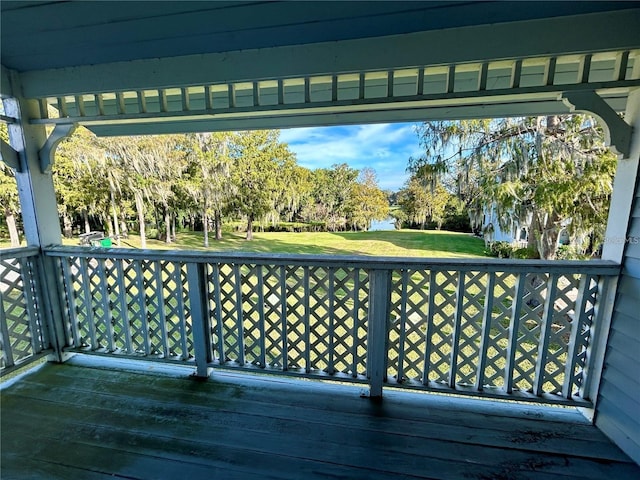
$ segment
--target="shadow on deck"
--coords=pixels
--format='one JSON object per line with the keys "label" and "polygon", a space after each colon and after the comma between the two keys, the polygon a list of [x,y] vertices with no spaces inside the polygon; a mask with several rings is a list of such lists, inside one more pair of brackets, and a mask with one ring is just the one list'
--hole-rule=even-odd
{"label": "shadow on deck", "polygon": [[62,365],[48,364],[8,384],[1,391],[1,479],[163,479],[167,478],[210,479],[318,479],[322,478],[375,479],[421,478],[436,479],[621,479],[640,478],[640,469],[574,409],[551,408],[386,390],[381,404],[359,397],[359,387],[216,371],[208,382],[200,382],[187,378],[190,369],[148,363],[77,357]]}

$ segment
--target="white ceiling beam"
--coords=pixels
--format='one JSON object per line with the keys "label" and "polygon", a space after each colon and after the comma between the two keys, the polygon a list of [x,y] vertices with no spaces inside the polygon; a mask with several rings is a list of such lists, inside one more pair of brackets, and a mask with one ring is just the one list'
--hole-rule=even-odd
{"label": "white ceiling beam", "polygon": [[[570,109],[560,101],[541,100],[535,101],[530,98],[520,102],[512,100],[507,104],[491,104],[452,106],[425,106],[390,108],[380,110],[342,111],[331,110],[306,112],[292,111],[288,114],[281,111],[278,115],[250,116],[243,117],[218,115],[205,118],[176,119],[169,118],[158,121],[159,119],[126,123],[119,122],[94,124],[90,122],[80,122],[99,136],[135,135],[244,130],[286,128],[359,124],[405,122],[418,122],[432,120],[445,120],[510,117],[528,115],[543,115],[570,113]],[[627,102],[625,97],[618,99],[608,99],[613,108],[619,108]]]}
{"label": "white ceiling beam", "polygon": [[28,98],[70,95],[82,93],[164,88],[180,86],[247,81],[276,78],[331,74],[357,71],[361,72],[419,66],[436,65],[541,56],[550,56],[575,53],[633,49],[640,47],[638,28],[640,24],[640,8],[612,12],[432,31],[393,36],[211,54],[194,55],[27,72],[21,74],[24,96]]}

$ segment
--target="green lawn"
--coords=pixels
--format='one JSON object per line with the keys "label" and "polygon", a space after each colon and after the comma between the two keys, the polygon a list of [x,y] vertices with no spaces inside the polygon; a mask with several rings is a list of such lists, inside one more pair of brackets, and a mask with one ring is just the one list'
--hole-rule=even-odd
{"label": "green lawn", "polygon": [[[225,232],[223,241],[211,239],[209,249],[203,248],[203,237],[201,232],[180,232],[175,243],[169,244],[155,240],[148,240],[147,247],[154,249],[180,249],[216,251],[235,251],[313,254],[390,256],[411,257],[446,257],[455,258],[484,257],[484,241],[468,234],[440,231],[426,231],[403,230],[397,231],[314,233],[271,232],[265,233],[255,232],[253,241],[246,241],[243,234]],[[138,236],[132,236],[121,244],[122,247],[140,247]],[[77,245],[77,239],[64,240],[64,245]]]}

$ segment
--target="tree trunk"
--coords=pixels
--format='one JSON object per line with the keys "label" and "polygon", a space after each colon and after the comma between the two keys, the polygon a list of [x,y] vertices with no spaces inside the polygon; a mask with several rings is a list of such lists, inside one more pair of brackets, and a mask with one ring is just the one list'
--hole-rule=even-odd
{"label": "tree trunk", "polygon": [[177,238],[176,229],[176,215],[171,215],[171,237],[173,242],[175,242]]}
{"label": "tree trunk", "polygon": [[206,212],[203,212],[202,217],[203,228],[204,236],[204,247],[209,247],[209,231],[208,220],[208,216]]}
{"label": "tree trunk", "polygon": [[119,220],[118,218],[114,192],[111,188],[110,194],[111,198],[111,202],[113,221],[113,227],[116,241],[118,246],[120,246],[120,239]]}
{"label": "tree trunk", "polygon": [[215,236],[216,240],[222,240],[222,220],[220,211],[216,210],[214,214]]}
{"label": "tree trunk", "polygon": [[253,240],[253,217],[254,216],[250,215],[248,216],[247,225],[246,240]]}
{"label": "tree trunk", "polygon": [[72,221],[71,217],[68,214],[64,214],[63,217],[63,233],[65,238],[70,238],[73,236]]}
{"label": "tree trunk", "polygon": [[144,202],[141,193],[136,192],[134,196],[135,197],[136,209],[138,217],[141,248],[144,249],[147,247],[146,242],[146,231],[144,213]]}
{"label": "tree trunk", "polygon": [[11,210],[7,209],[5,211],[5,218],[7,225],[9,233],[11,245],[12,247],[16,247],[20,246],[20,242],[19,233],[18,234],[16,219],[14,214]]}
{"label": "tree trunk", "polygon": [[91,226],[90,228],[88,213],[86,209],[83,209],[82,212],[84,223],[85,229],[85,233],[89,233],[91,230]]}
{"label": "tree trunk", "polygon": [[557,249],[557,242],[559,233],[558,228],[559,217],[555,214],[549,215],[543,212],[544,220],[542,220],[534,214],[536,224],[537,222],[536,240],[539,254],[541,259],[553,260],[555,257]]}
{"label": "tree trunk", "polygon": [[121,211],[120,216],[121,214],[120,221],[120,236],[123,238],[128,238],[128,228],[124,211]]}
{"label": "tree trunk", "polygon": [[153,211],[154,211],[155,230],[156,234],[156,239],[159,240],[162,238],[162,235],[160,223],[160,216],[159,214],[157,205],[154,205]]}
{"label": "tree trunk", "polygon": [[114,228],[112,219],[110,215],[109,214],[105,214],[100,216],[103,218],[103,224],[105,228],[108,237],[109,235],[110,237],[114,235]]}
{"label": "tree trunk", "polygon": [[165,243],[168,244],[172,243],[171,234],[171,214],[169,209],[167,205],[164,205],[164,212],[165,234]]}

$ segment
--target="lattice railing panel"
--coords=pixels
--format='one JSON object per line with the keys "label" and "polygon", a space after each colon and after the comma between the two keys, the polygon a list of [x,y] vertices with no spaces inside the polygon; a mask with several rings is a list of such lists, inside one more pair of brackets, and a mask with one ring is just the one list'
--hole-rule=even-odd
{"label": "lattice railing panel", "polygon": [[576,314],[573,318],[572,322],[576,321],[575,346],[574,354],[575,360],[575,364],[573,368],[569,369],[570,379],[568,379],[569,387],[567,394],[578,394],[583,384],[584,374],[584,370],[587,364],[587,349],[589,348],[591,339],[591,330],[596,313],[595,308],[600,290],[599,285],[599,278],[594,276],[588,275],[585,281],[586,289],[584,295],[584,307],[580,310],[578,305],[576,305]]}
{"label": "lattice railing panel", "polygon": [[287,333],[286,338],[288,347],[286,352],[287,364],[288,369],[303,369],[308,372],[310,371],[310,364],[308,356],[309,348],[309,331],[308,308],[307,304],[308,298],[305,293],[308,291],[309,276],[307,267],[296,267],[290,266],[286,267],[286,307]]}
{"label": "lattice railing panel", "polygon": [[[278,369],[285,369],[285,358],[287,347],[287,333],[289,325],[286,320],[286,270],[284,266],[263,266],[263,273],[264,297],[264,326],[265,360],[267,366]],[[284,322],[283,319],[283,308],[285,309],[284,314]],[[283,295],[283,286],[285,290]]]}
{"label": "lattice railing panel", "polygon": [[428,346],[428,354],[425,358],[429,365],[427,379],[430,381],[448,383],[450,372],[450,361],[453,339],[453,332],[455,324],[456,294],[459,273],[454,271],[446,271],[438,272],[431,270],[430,288],[434,292],[430,292],[429,315],[429,323],[427,328]]}
{"label": "lattice railing panel", "polygon": [[423,377],[427,324],[427,311],[429,299],[429,272],[425,270],[405,270],[393,272],[391,301],[391,324],[389,328],[388,365],[387,374],[394,378],[400,383],[408,380],[421,382]]}
{"label": "lattice railing panel", "polygon": [[147,258],[87,255],[59,255],[67,301],[67,334],[72,347],[83,351],[133,355],[153,359],[195,362],[202,375],[208,366],[254,369],[316,377],[370,381],[373,388],[374,377],[398,386],[498,396],[584,404],[582,391],[589,388],[593,343],[600,333],[603,310],[598,304],[616,270],[607,265],[591,268],[591,262],[575,263],[584,270],[576,272],[567,264],[521,262],[515,267],[490,262],[471,265],[452,262],[388,264],[349,259],[347,263],[297,259],[291,265],[280,255],[271,263],[261,256],[212,259],[186,255],[184,259],[165,259],[158,255]]}
{"label": "lattice railing panel", "polygon": [[526,275],[525,288],[523,295],[521,309],[519,313],[519,327],[517,331],[516,350],[513,375],[513,383],[520,390],[527,391],[533,389],[538,351],[545,300],[547,293],[548,274],[532,273]]}
{"label": "lattice railing panel", "polygon": [[497,387],[501,388],[505,386],[505,374],[508,352],[509,324],[511,320],[515,291],[516,275],[507,273],[495,273],[495,279],[491,317],[491,324],[487,341],[486,365],[484,371],[484,380],[482,386]]}
{"label": "lattice railing panel", "polygon": [[186,279],[183,274],[183,267],[179,262],[135,260],[125,258],[89,259],[81,257],[61,258],[66,295],[65,300],[68,306],[67,325],[70,347],[119,355],[140,355],[172,360],[188,360],[193,358],[193,347],[185,298]]}
{"label": "lattice railing panel", "polygon": [[37,256],[18,255],[20,256],[1,257],[0,262],[0,291],[1,295],[0,310],[0,371],[8,370],[14,366],[27,363],[39,353],[48,347],[48,335],[42,312],[41,299],[39,295],[38,271],[36,262]]}
{"label": "lattice railing panel", "polygon": [[487,274],[480,272],[465,272],[463,277],[464,285],[464,293],[461,304],[456,308],[460,310],[459,314],[458,337],[456,367],[456,384],[463,385],[473,385],[476,381],[477,367],[479,363],[479,351],[482,334],[482,325],[486,290]]}

